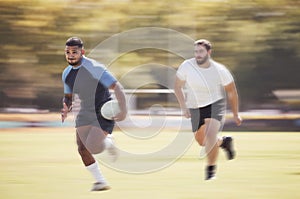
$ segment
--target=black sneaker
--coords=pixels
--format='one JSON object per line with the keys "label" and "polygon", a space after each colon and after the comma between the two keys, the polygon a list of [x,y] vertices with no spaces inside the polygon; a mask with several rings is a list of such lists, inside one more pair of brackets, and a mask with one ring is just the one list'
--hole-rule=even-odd
{"label": "black sneaker", "polygon": [[205,180],[211,180],[215,179],[216,165],[210,165],[212,166],[207,166],[206,169],[206,176]]}
{"label": "black sneaker", "polygon": [[224,136],[223,139],[223,141],[221,145],[219,146],[226,151],[228,160],[230,160],[234,159],[235,155],[235,152],[233,148],[233,139],[232,137],[228,137]]}

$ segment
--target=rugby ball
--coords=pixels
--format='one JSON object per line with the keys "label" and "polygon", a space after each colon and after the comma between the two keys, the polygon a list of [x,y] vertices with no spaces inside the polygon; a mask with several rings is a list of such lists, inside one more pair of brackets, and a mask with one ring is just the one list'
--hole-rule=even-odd
{"label": "rugby ball", "polygon": [[113,120],[113,116],[114,118],[119,112],[120,114],[120,109],[119,104],[117,100],[110,100],[103,104],[103,106],[101,108],[101,114],[104,118],[109,120]]}

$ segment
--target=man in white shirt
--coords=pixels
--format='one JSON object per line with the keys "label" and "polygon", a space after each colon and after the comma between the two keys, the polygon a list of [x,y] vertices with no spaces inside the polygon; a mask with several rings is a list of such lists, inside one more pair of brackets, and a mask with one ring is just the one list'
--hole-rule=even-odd
{"label": "man in white shirt", "polygon": [[223,65],[211,59],[212,47],[211,43],[207,40],[201,39],[194,42],[194,58],[185,60],[180,66],[176,74],[176,77],[174,90],[184,116],[191,119],[192,127],[196,140],[200,146],[204,146],[207,156],[206,180],[214,179],[216,170],[216,164],[218,155],[219,147],[223,148],[227,154],[229,160],[235,158],[235,152],[233,148],[233,138],[228,136],[219,137],[218,134],[224,121],[224,118],[226,106],[226,95],[229,102],[233,115],[235,121],[238,126],[241,125],[242,120],[238,112],[239,102],[237,90],[232,76],[228,69]]}

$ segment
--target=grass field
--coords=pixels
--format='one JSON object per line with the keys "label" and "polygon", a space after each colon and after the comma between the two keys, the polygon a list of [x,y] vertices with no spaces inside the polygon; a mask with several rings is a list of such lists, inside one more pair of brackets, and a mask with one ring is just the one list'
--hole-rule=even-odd
{"label": "grass field", "polygon": [[[168,167],[155,172],[144,174],[131,174],[119,171],[100,165],[103,172],[112,187],[110,191],[100,192],[89,192],[93,179],[83,166],[77,153],[73,128],[22,128],[18,129],[1,129],[0,138],[0,197],[4,199],[52,199],[57,198],[84,199],[102,198],[117,199],[122,198],[141,199],[199,199],[242,199],[291,199],[300,198],[300,134],[284,132],[280,133],[244,132],[223,132],[234,136],[238,155],[237,159],[230,161],[226,160],[223,151],[220,152],[217,177],[214,181],[204,181],[204,171],[205,161],[197,156],[200,149],[195,142],[181,158]],[[115,136],[118,145],[133,150],[146,148],[150,151],[173,136],[171,131],[165,131],[163,135],[151,142],[137,141],[132,145],[123,133],[116,131]]]}

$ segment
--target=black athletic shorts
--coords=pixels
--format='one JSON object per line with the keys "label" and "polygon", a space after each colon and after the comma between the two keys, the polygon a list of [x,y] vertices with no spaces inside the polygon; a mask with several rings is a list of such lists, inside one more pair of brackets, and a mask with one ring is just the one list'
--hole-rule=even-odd
{"label": "black athletic shorts", "polygon": [[197,108],[193,109],[188,109],[190,110],[192,127],[192,131],[195,132],[205,123],[205,119],[208,118],[213,118],[221,122],[222,122],[223,118],[225,114],[226,106],[225,100],[223,99],[222,99],[204,107]]}
{"label": "black athletic shorts", "polygon": [[103,103],[96,109],[96,111],[94,107],[87,108],[80,110],[76,118],[76,128],[80,126],[90,125],[99,127],[103,130],[110,134],[111,134],[113,130],[115,125],[115,121],[113,120],[108,120],[103,117],[100,112],[101,108],[104,103]]}

